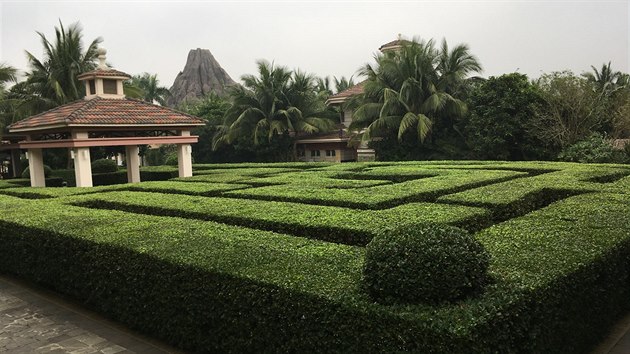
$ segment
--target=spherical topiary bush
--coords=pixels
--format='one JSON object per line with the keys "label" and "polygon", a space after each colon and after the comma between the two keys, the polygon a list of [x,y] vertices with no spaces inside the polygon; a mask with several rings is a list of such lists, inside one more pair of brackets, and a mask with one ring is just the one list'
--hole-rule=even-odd
{"label": "spherical topiary bush", "polygon": [[386,230],[375,236],[367,246],[363,274],[363,284],[365,289],[374,300],[384,303],[432,303],[457,300],[482,287],[488,279],[487,271],[490,257],[484,247],[468,232],[459,228],[443,225],[422,225],[418,226]]}
{"label": "spherical topiary bush", "polygon": [[109,173],[116,172],[118,169],[118,165],[117,167],[116,161],[109,159],[97,159],[91,163],[91,169],[92,173]]}

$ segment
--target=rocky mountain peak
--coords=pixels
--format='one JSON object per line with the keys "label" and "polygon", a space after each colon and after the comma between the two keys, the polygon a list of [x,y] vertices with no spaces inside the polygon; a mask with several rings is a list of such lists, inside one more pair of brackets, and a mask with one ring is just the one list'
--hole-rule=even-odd
{"label": "rocky mountain peak", "polygon": [[212,92],[222,96],[228,87],[236,84],[214,57],[208,49],[197,48],[197,49],[190,50],[185,67],[177,76],[170,90],[171,95],[167,102],[168,106],[175,107],[180,103],[189,100],[194,100]]}

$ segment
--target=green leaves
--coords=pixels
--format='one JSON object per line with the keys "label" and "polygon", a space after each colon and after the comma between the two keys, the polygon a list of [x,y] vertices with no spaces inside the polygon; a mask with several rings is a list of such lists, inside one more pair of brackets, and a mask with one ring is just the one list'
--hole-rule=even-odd
{"label": "green leaves", "polygon": [[441,52],[435,49],[433,41],[415,40],[404,44],[395,51],[389,51],[376,57],[377,66],[367,65],[360,72],[368,77],[361,102],[354,114],[354,121],[350,128],[365,141],[397,132],[399,142],[402,141],[404,133],[417,125],[416,136],[421,143],[430,135],[432,123],[446,117],[450,119],[462,117],[465,112],[461,107],[462,102],[454,98],[463,82],[469,74],[480,71],[481,67],[476,58],[470,54],[467,45],[457,45],[450,53],[444,40]]}
{"label": "green leaves", "polygon": [[[116,320],[198,352],[247,352],[261,348],[281,352],[492,352],[584,352],[590,350],[621,311],[627,310],[630,244],[630,191],[630,169],[623,165],[582,165],[573,163],[456,161],[410,162],[395,163],[305,164],[195,164],[197,176],[181,180],[94,188],[17,188],[14,181],[0,181],[0,270],[54,287]],[[393,224],[404,229],[403,240],[396,237],[383,262],[391,261],[376,290],[395,291],[405,278],[413,289],[436,289],[446,296],[468,294],[467,288],[479,284],[474,273],[462,276],[458,264],[464,263],[464,268],[488,265],[484,254],[465,245],[480,243],[492,258],[487,269],[492,282],[470,296],[439,304],[377,304],[363,291],[361,280],[367,241],[388,236]],[[450,235],[429,238],[421,224],[440,224],[432,228],[449,231],[447,224],[481,232],[468,235],[470,243],[451,242]],[[489,227],[496,211],[504,211],[508,218]],[[174,168],[156,167],[149,171],[168,173]],[[418,275],[428,275],[428,282],[414,283]],[[403,273],[387,280],[390,268]],[[442,273],[446,282],[432,277]],[[412,249],[401,247],[408,241]]]}

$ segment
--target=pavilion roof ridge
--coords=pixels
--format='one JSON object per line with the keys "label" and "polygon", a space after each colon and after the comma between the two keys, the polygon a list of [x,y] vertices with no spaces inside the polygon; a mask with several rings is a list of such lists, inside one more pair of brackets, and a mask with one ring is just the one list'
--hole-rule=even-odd
{"label": "pavilion roof ridge", "polygon": [[72,112],[65,118],[65,122],[70,123],[74,120],[80,117],[77,116],[87,109],[92,107],[96,104],[97,100],[101,100],[103,98],[96,96],[98,97],[91,98],[93,99],[85,100],[86,104],[80,106]]}

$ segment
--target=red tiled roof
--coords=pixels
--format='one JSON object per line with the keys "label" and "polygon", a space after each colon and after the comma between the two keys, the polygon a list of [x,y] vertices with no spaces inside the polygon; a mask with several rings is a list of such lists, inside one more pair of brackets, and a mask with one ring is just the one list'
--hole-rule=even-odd
{"label": "red tiled roof", "polygon": [[329,97],[328,100],[333,100],[333,101],[351,97],[352,96],[363,93],[363,89],[365,84],[367,80],[366,80],[355,85],[343,91]]}
{"label": "red tiled roof", "polygon": [[379,47],[379,51],[383,51],[388,49],[391,48],[396,48],[400,47],[404,44],[407,43],[411,43],[407,40],[402,39],[398,39],[393,41],[392,41],[382,45]]}
{"label": "red tiled roof", "polygon": [[105,70],[99,69],[83,73],[77,76],[77,79],[81,80],[82,79],[97,77],[125,77],[130,78],[132,77],[128,74],[118,70],[110,69]]}
{"label": "red tiled roof", "polygon": [[98,97],[88,100],[79,100],[50,110],[14,123],[8,127],[10,131],[23,129],[58,126],[84,125],[88,126],[101,125],[129,125],[133,126],[144,125],[150,126],[161,125],[176,125],[189,126],[204,125],[205,121],[199,118],[164,107],[138,100],[126,98],[122,99],[106,99]]}

